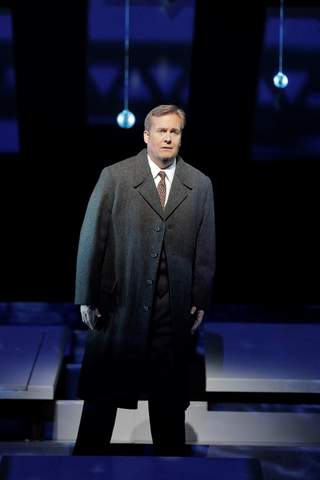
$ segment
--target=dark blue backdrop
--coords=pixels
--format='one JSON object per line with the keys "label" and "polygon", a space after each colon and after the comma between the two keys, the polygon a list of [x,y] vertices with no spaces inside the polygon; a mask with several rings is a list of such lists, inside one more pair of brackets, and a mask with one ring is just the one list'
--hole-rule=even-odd
{"label": "dark blue backdrop", "polygon": [[[2,276],[0,301],[73,301],[77,241],[86,203],[102,167],[131,155],[142,149],[142,116],[157,103],[175,101],[187,110],[188,120],[181,151],[183,157],[211,177],[215,191],[217,224],[217,277],[213,301],[217,303],[319,303],[320,236],[318,226],[319,193],[318,182],[320,165],[317,122],[319,106],[319,87],[317,69],[318,36],[312,37],[315,17],[301,12],[302,1],[285,2],[291,11],[285,38],[285,64],[288,68],[289,84],[285,91],[279,93],[272,85],[272,77],[277,69],[277,42],[269,36],[276,31],[275,20],[269,20],[269,7],[278,8],[278,2],[272,1],[239,4],[236,0],[209,7],[205,1],[132,0],[131,80],[132,108],[137,114],[137,124],[130,130],[121,130],[113,121],[116,114],[122,110],[123,27],[116,26],[123,21],[124,8],[115,7],[115,2],[78,0],[48,4],[42,1],[2,0],[0,5],[9,9],[1,13],[1,58],[0,63],[1,145],[8,143],[7,128],[12,125],[11,150],[1,148],[1,242],[0,257]],[[8,24],[8,15],[12,15],[12,24]],[[300,80],[308,75],[308,82]]]}

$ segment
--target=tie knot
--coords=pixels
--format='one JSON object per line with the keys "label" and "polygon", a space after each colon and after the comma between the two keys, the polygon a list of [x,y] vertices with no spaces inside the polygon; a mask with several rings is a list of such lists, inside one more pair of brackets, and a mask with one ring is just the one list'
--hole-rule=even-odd
{"label": "tie knot", "polygon": [[165,172],[161,170],[159,171],[159,175],[161,178],[161,180],[164,180],[166,176]]}

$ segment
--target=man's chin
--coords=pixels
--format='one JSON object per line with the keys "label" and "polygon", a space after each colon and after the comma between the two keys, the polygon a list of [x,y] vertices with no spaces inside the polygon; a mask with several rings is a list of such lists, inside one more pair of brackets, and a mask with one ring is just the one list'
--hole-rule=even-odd
{"label": "man's chin", "polygon": [[175,158],[175,156],[168,156],[166,157],[161,157],[159,158],[159,162],[164,166],[170,166],[173,162]]}
{"label": "man's chin", "polygon": [[172,150],[169,151],[161,152],[160,156],[159,154],[159,159],[160,159],[164,162],[172,162],[176,157],[178,152],[176,151],[173,152]]}

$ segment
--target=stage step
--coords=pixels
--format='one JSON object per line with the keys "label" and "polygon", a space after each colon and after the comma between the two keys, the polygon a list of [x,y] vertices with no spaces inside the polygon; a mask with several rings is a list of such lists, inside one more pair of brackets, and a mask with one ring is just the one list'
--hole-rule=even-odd
{"label": "stage step", "polygon": [[[247,445],[292,446],[296,445],[307,446],[320,446],[320,414],[300,412],[287,413],[277,412],[209,411],[207,402],[192,402],[186,412],[186,438],[188,444],[207,445]],[[152,442],[149,421],[147,401],[139,401],[137,410],[119,409],[112,439],[112,443],[133,443],[148,444]],[[47,440],[52,440],[60,442],[74,442],[77,434],[83,403],[82,401],[61,401],[55,401],[53,424],[53,430]]]}

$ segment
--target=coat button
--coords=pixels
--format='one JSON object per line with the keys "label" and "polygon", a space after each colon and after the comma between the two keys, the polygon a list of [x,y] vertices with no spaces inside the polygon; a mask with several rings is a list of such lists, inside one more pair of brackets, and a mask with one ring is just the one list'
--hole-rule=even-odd
{"label": "coat button", "polygon": [[152,253],[151,256],[153,258],[157,258],[158,254],[156,253]]}
{"label": "coat button", "polygon": [[157,232],[159,232],[161,230],[159,225],[156,225],[155,230]]}
{"label": "coat button", "polygon": [[153,283],[153,281],[149,279],[148,278],[147,283],[148,285],[152,285]]}
{"label": "coat button", "polygon": [[144,305],[143,308],[145,311],[148,311],[150,307],[146,305]]}

